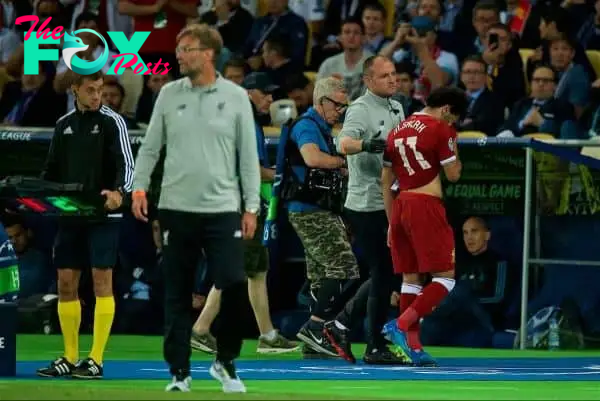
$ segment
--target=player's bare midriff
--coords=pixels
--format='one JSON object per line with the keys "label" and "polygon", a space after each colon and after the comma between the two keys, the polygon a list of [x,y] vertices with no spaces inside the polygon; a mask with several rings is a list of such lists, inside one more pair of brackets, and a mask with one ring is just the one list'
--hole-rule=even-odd
{"label": "player's bare midriff", "polygon": [[403,190],[403,191],[407,192],[424,194],[436,197],[441,199],[443,195],[442,194],[442,189],[441,180],[438,174],[434,179],[427,184],[423,186],[415,188]]}

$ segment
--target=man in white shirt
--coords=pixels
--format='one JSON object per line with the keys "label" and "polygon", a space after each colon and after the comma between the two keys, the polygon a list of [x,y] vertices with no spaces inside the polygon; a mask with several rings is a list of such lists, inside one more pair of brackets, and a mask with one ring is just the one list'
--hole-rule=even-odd
{"label": "man in white shirt", "polygon": [[344,83],[349,99],[353,100],[362,95],[364,89],[362,80],[363,64],[365,60],[373,54],[363,48],[364,38],[364,26],[360,20],[349,20],[342,23],[340,40],[343,50],[340,54],[327,58],[321,65],[318,72],[317,79],[326,78],[332,76],[337,76],[343,79]]}
{"label": "man in white shirt", "polygon": [[318,22],[324,20],[325,16],[324,0],[289,0],[289,8],[295,13],[299,15],[304,18],[307,23]]}

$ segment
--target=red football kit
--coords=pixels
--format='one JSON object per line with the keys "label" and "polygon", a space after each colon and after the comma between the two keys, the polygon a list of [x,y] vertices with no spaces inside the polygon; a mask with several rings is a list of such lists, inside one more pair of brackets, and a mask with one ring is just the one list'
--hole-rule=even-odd
{"label": "red football kit", "polygon": [[391,167],[398,180],[400,192],[393,203],[390,227],[391,250],[395,273],[431,273],[453,270],[455,247],[453,230],[448,223],[444,206],[442,200],[436,196],[406,191],[424,186],[434,180],[440,173],[444,165],[455,161],[457,157],[455,151],[456,131],[448,124],[425,113],[414,113],[392,130],[388,136],[384,159],[386,166]]}

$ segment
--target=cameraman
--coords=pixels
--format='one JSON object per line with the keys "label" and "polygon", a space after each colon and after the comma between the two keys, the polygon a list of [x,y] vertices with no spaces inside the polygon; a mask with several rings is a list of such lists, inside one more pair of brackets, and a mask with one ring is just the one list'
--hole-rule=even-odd
{"label": "cameraman", "polygon": [[[324,321],[333,319],[335,301],[340,297],[342,288],[347,280],[359,279],[358,265],[347,237],[346,230],[340,217],[331,211],[322,209],[314,203],[293,199],[299,197],[291,196],[286,198],[289,220],[303,244],[306,262],[307,276],[311,283],[311,293],[317,302],[308,322],[304,324],[296,336],[316,351],[334,356],[338,355],[323,335],[323,327]],[[290,175],[296,176],[302,187],[310,171],[319,170],[339,170],[345,167],[345,160],[336,155],[331,134],[332,128],[340,119],[347,107],[348,101],[343,81],[331,77],[317,80],[313,95],[313,106],[292,125],[290,133],[290,141],[286,155],[291,165]]]}
{"label": "cameraman", "polygon": [[[381,190],[381,176],[383,164],[382,154],[388,133],[404,119],[402,104],[390,98],[396,93],[396,72],[394,64],[385,56],[373,56],[364,62],[363,78],[367,91],[350,106],[346,114],[344,125],[339,137],[338,146],[339,152],[348,155],[349,173],[349,181],[347,198],[345,204],[345,213],[352,232],[370,270],[371,284],[369,291],[358,291],[352,304],[367,304],[368,330],[368,344],[364,359],[365,363],[401,363],[401,359],[387,349],[381,330],[387,318],[393,273],[391,256],[387,244],[388,221],[384,209],[383,196]],[[350,326],[355,322],[340,321],[341,317],[334,324],[328,323],[324,326],[338,349],[342,344],[335,339],[345,337],[347,331],[340,328]],[[352,355],[339,355],[352,361]]]}

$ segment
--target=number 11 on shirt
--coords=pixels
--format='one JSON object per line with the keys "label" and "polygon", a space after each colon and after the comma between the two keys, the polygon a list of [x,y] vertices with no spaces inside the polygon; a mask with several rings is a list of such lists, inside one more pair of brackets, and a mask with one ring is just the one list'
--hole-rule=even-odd
{"label": "number 11 on shirt", "polygon": [[402,160],[404,168],[406,169],[409,175],[415,174],[415,171],[411,165],[409,159],[407,155],[407,147],[411,151],[417,163],[422,170],[426,170],[432,168],[428,161],[424,158],[423,154],[417,150],[417,144],[418,136],[412,136],[410,137],[402,138],[398,138],[394,140],[394,144],[396,148],[397,148]]}

